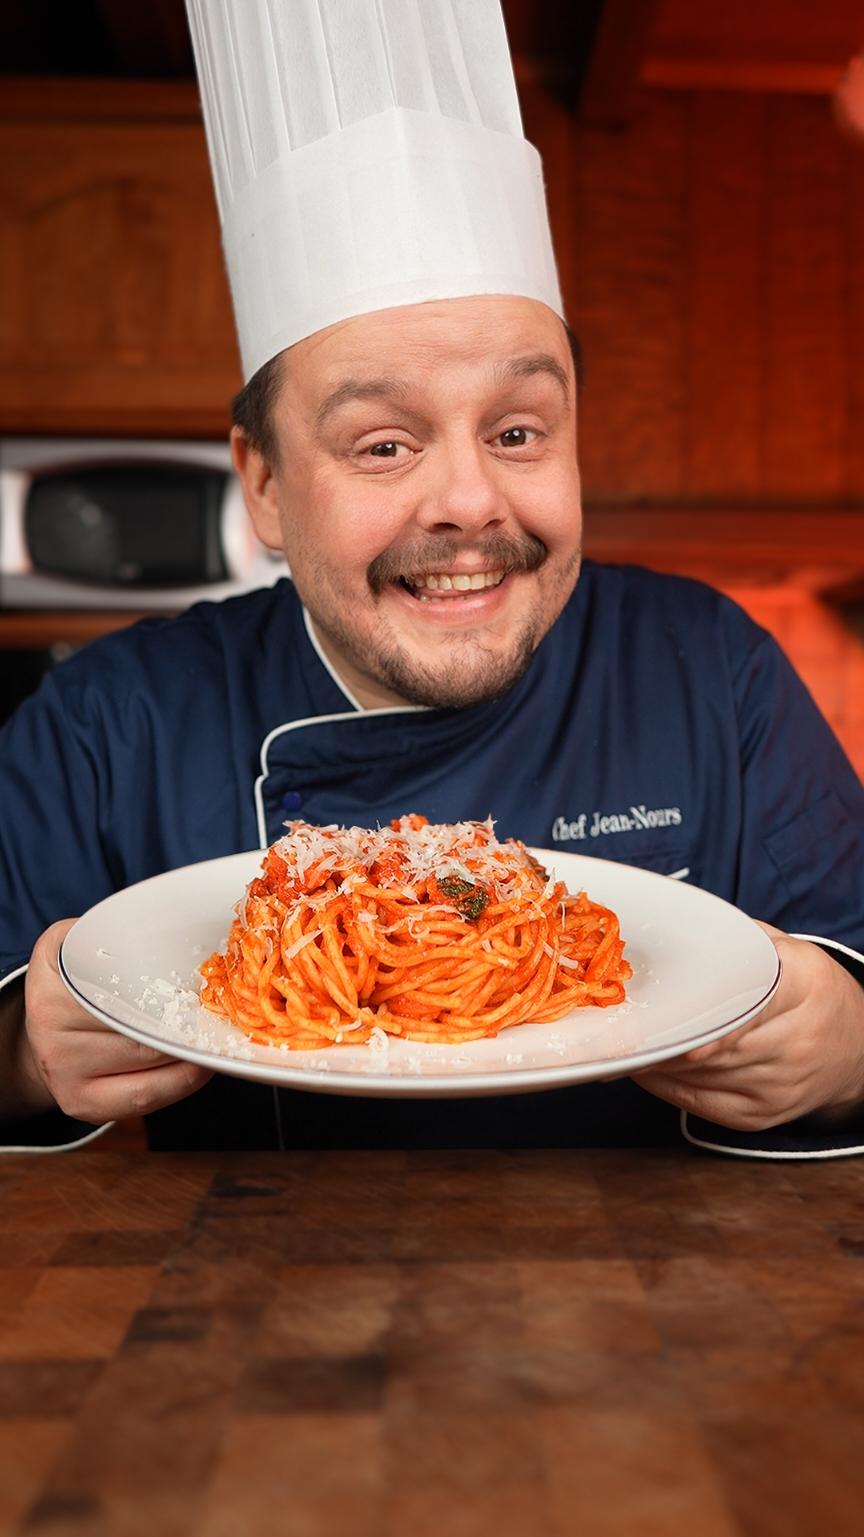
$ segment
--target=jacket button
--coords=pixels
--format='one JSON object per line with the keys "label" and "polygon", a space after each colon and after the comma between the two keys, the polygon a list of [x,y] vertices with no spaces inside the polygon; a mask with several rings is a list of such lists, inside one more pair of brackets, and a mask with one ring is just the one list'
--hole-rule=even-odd
{"label": "jacket button", "polygon": [[302,807],[304,802],[302,794],[294,790],[285,793],[281,799],[281,805],[284,810],[291,812],[299,811]]}

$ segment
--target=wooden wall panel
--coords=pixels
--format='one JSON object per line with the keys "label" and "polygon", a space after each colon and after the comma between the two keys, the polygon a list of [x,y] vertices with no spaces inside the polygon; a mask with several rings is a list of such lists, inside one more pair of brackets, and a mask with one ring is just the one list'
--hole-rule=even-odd
{"label": "wooden wall panel", "polygon": [[682,436],[685,340],[682,300],[687,241],[685,223],[685,102],[669,96],[639,118],[637,131],[619,135],[585,130],[575,138],[576,174],[574,178],[578,224],[575,268],[564,276],[572,314],[585,346],[587,382],[582,415],[581,450],[587,493],[624,501],[678,497],[682,488],[683,449]]}
{"label": "wooden wall panel", "polygon": [[849,258],[846,204],[848,185],[844,152],[826,101],[776,98],[766,106],[765,241],[761,258],[765,279],[765,322],[762,378],[764,391],[764,466],[760,493],[768,497],[835,500],[846,492],[847,468],[844,459],[849,342],[846,326],[847,277]]}
{"label": "wooden wall panel", "polygon": [[[864,496],[864,150],[840,136],[824,98],[737,92],[641,90],[629,128],[615,133],[585,128],[537,73],[521,87],[526,131],[543,155],[551,218],[568,314],[584,339],[588,379],[580,428],[585,496],[607,522],[589,522],[589,546],[596,554],[712,576],[733,591],[786,645],[859,767],[864,767],[864,645],[824,600],[825,588],[864,591],[864,557],[848,523]],[[0,432],[224,435],[239,367],[203,133],[192,88],[31,82],[0,100]]]}
{"label": "wooden wall panel", "polygon": [[595,502],[849,502],[864,496],[864,147],[840,135],[825,97],[748,92],[643,90],[629,129],[618,133],[592,131],[563,112],[542,111],[537,87],[526,101],[526,131],[542,152],[567,311],[584,339],[589,386],[584,400],[581,441],[586,495]]}
{"label": "wooden wall panel", "polygon": [[848,495],[864,496],[864,143],[847,148],[848,187],[844,216],[848,242],[847,283],[848,303],[846,319],[846,346],[850,364],[848,371],[848,393],[844,458],[847,466],[846,489]]}
{"label": "wooden wall panel", "polygon": [[692,0],[657,0],[651,46],[656,56],[731,66],[743,61],[758,61],[776,67],[782,64],[822,67],[839,71],[854,51],[864,43],[864,20],[860,0],[830,0],[826,3],[808,0],[723,0],[723,4],[697,4]]}
{"label": "wooden wall panel", "polygon": [[[839,134],[825,99],[737,92],[641,90],[630,127],[618,133],[584,128],[539,74],[521,88],[526,131],[541,149],[567,312],[584,338],[588,379],[580,427],[586,497],[597,504],[854,502],[864,495],[864,152]],[[33,82],[0,102],[0,433],[73,431],[223,435],[239,368],[202,128],[191,86],[151,95],[142,83],[130,94],[107,84]]]}
{"label": "wooden wall panel", "polygon": [[85,121],[0,123],[0,245],[3,283],[0,289],[0,431],[174,433],[225,433],[229,395],[238,387],[239,371],[215,210],[200,123]]}
{"label": "wooden wall panel", "polygon": [[690,97],[687,122],[688,172],[687,203],[687,242],[684,297],[686,346],[685,383],[683,391],[684,493],[694,500],[749,498],[761,477],[761,367],[765,274],[761,259],[765,168],[763,144],[764,103],[757,95],[722,98],[711,92]]}

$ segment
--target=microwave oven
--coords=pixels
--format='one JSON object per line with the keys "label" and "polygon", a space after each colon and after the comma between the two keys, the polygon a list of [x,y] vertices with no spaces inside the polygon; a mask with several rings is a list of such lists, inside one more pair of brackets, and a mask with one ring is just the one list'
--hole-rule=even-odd
{"label": "microwave oven", "polygon": [[177,611],[202,598],[219,599],[273,583],[288,570],[283,556],[261,545],[246,514],[240,484],[232,470],[228,443],[156,440],[9,438],[0,440],[0,608],[56,610],[79,609]]}

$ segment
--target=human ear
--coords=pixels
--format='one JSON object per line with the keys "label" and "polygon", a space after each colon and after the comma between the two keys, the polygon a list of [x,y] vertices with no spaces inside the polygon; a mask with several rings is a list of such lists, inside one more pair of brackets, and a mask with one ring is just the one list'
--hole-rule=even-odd
{"label": "human ear", "polygon": [[241,485],[247,510],[257,536],[266,547],[282,550],[281,529],[274,476],[270,462],[252,443],[243,428],[235,426],[231,429],[230,440],[232,463]]}

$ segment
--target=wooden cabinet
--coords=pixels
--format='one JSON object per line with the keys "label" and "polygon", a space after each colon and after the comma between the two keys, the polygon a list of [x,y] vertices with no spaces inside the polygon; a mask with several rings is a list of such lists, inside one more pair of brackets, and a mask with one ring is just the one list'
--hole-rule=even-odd
{"label": "wooden cabinet", "polygon": [[114,433],[222,436],[227,431],[229,398],[242,382],[196,89],[191,85],[17,80],[4,83],[0,124],[0,433]]}
{"label": "wooden cabinet", "polygon": [[[737,593],[787,644],[857,760],[864,766],[864,729],[856,701],[864,697],[861,640],[822,602],[827,595],[860,598],[864,585],[864,276],[864,154],[838,136],[824,95],[642,88],[627,130],[613,133],[583,126],[538,76],[520,80],[526,132],[543,156],[553,230],[568,313],[586,345],[588,382],[579,415],[589,554],[707,577]],[[191,83],[6,79],[0,97],[0,433],[224,437],[241,375],[197,91]],[[0,648],[84,640],[129,619],[129,615],[5,615],[0,616]],[[833,696],[840,677],[847,717]]]}
{"label": "wooden cabinet", "polygon": [[[641,88],[628,128],[618,133],[584,127],[539,77],[520,85],[526,131],[543,156],[552,225],[568,315],[585,340],[588,384],[581,407],[580,444],[586,497],[599,505],[856,505],[864,496],[864,155],[837,132],[825,96]],[[223,435],[240,370],[198,97],[192,82],[9,80],[0,94],[0,432]]]}

